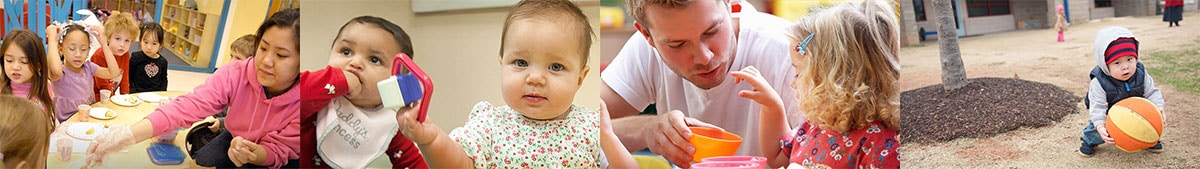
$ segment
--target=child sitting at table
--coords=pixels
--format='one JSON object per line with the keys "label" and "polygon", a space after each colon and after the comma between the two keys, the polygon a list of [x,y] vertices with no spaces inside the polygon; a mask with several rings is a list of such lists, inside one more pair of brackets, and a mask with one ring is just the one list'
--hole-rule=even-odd
{"label": "child sitting at table", "polygon": [[[0,53],[2,53],[3,60],[0,64],[4,71],[4,76],[0,80],[0,94],[8,95],[12,95],[27,99],[42,107],[43,112],[50,116],[57,110],[50,94],[48,62],[57,58],[47,57],[40,37],[30,30],[21,29],[8,32],[0,46]],[[52,118],[50,121],[55,122]]]}
{"label": "child sitting at table", "polygon": [[[49,73],[55,95],[53,97],[56,107],[56,120],[60,122],[65,121],[79,110],[80,105],[90,105],[96,101],[92,91],[94,77],[104,79],[109,79],[120,76],[122,70],[114,66],[101,67],[87,59],[87,53],[89,49],[91,36],[96,36],[97,39],[108,39],[103,33],[103,27],[87,27],[77,24],[70,23],[62,25],[50,25],[46,29],[48,39]],[[110,53],[105,53],[105,59],[109,62],[116,62],[115,57]],[[100,46],[106,50],[111,49],[106,41],[100,40]],[[60,53],[65,62],[59,59]]]}
{"label": "child sitting at table", "polygon": [[166,58],[162,58],[162,56],[159,52],[161,48],[161,41],[163,37],[163,28],[157,23],[150,22],[141,24],[140,29],[141,34],[139,37],[141,51],[132,53],[129,62],[131,69],[129,70],[130,92],[134,93],[156,91],[166,91],[168,84],[168,63]]}
{"label": "child sitting at table", "polygon": [[4,107],[4,111],[0,111],[0,168],[45,168],[46,160],[48,156],[48,150],[50,135],[54,129],[51,117],[35,104],[25,99],[11,95],[0,95],[0,107]]}
{"label": "child sitting at table", "polygon": [[[134,37],[138,35],[138,31],[137,22],[133,19],[132,15],[126,12],[114,12],[104,21],[103,32],[107,39],[98,39],[98,41],[106,41],[112,50],[96,50],[92,55],[90,60],[99,66],[108,68],[110,64],[114,64],[121,70],[130,70],[129,63],[131,56],[129,50]],[[128,71],[122,71],[121,75],[110,79],[98,78],[94,78],[93,91],[96,97],[95,99],[99,100],[100,90],[108,90],[112,91],[112,95],[129,94],[129,84]],[[116,62],[108,62],[103,58],[110,54],[116,58]]]}
{"label": "child sitting at table", "polygon": [[[796,164],[809,168],[900,168],[899,151],[900,143],[896,132],[900,129],[900,99],[898,86],[899,72],[898,56],[899,48],[898,23],[891,6],[884,1],[865,1],[861,3],[846,3],[822,11],[802,19],[787,29],[787,34],[793,40],[792,63],[799,75],[791,85],[798,91],[799,98],[782,98],[768,85],[786,85],[782,84],[768,84],[754,67],[747,67],[740,71],[731,73],[735,83],[748,82],[754,89],[740,91],[739,96],[750,99],[762,105],[759,130],[761,140],[759,144],[770,169]],[[800,107],[807,120],[795,128],[791,128],[785,116],[782,99],[800,99]]]}
{"label": "child sitting at table", "polygon": [[234,61],[211,75],[204,84],[196,87],[193,92],[183,95],[160,107],[143,119],[129,126],[112,126],[109,131],[97,137],[89,148],[88,165],[100,163],[104,156],[157,135],[161,135],[180,127],[190,126],[195,122],[219,112],[228,105],[229,112],[225,125],[227,132],[222,133],[198,151],[195,160],[200,166],[228,167],[299,168],[298,153],[300,143],[299,102],[300,92],[295,84],[299,76],[299,9],[287,9],[274,14],[260,25],[256,34],[260,34],[258,55],[244,61]]}

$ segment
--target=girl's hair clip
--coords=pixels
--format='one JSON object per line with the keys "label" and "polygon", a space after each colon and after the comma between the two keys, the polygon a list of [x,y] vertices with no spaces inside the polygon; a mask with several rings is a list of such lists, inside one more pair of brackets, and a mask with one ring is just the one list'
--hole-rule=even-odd
{"label": "girl's hair clip", "polygon": [[65,36],[67,33],[68,27],[71,25],[77,25],[83,28],[82,31],[89,36],[91,36],[91,31],[89,27],[83,24],[83,22],[77,22],[73,20],[69,20],[65,22],[56,21],[52,24],[59,25],[59,35],[58,43],[62,43],[65,38]]}
{"label": "girl's hair clip", "polygon": [[804,40],[798,43],[795,50],[798,54],[803,55],[806,53],[806,48],[811,41],[815,34],[816,33],[810,33]]}

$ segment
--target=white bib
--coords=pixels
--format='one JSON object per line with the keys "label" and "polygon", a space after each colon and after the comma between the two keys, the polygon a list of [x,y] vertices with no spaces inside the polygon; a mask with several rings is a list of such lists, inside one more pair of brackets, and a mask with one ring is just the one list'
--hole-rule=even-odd
{"label": "white bib", "polygon": [[372,110],[364,110],[356,107],[343,97],[338,97],[323,109],[318,112],[316,121],[318,153],[327,164],[334,168],[364,168],[373,160],[385,152],[391,140],[397,132],[399,127],[396,118],[396,112],[382,107]]}

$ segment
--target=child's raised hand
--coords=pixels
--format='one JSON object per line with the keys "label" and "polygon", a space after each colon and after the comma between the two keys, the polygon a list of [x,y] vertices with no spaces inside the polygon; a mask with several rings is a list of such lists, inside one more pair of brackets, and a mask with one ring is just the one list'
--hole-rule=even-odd
{"label": "child's raised hand", "polygon": [[751,90],[743,90],[738,93],[740,97],[751,99],[760,104],[766,106],[777,106],[782,108],[783,104],[781,99],[777,92],[771,87],[756,68],[752,66],[748,66],[739,71],[733,72],[731,74],[735,79],[735,84],[744,81],[750,84],[754,88]]}
{"label": "child's raised hand", "polygon": [[[58,43],[59,37],[60,39],[59,33],[60,27],[56,24],[50,24],[50,25],[46,27],[46,34],[47,42],[51,44],[56,43]],[[52,50],[59,50],[57,49],[49,49]]]}
{"label": "child's raised hand", "polygon": [[88,33],[95,37],[102,47],[104,47],[108,46],[108,38],[104,33],[105,31],[103,26],[91,25],[87,25],[88,31],[89,29]]}
{"label": "child's raised hand", "polygon": [[[427,145],[434,142],[439,136],[441,129],[434,124],[429,122],[427,117],[425,123],[416,121],[416,117],[420,108],[419,106],[415,106],[413,107],[402,108],[397,115],[397,121],[402,134],[406,137],[413,141],[418,145]],[[413,105],[419,105],[419,102],[414,102]]]}

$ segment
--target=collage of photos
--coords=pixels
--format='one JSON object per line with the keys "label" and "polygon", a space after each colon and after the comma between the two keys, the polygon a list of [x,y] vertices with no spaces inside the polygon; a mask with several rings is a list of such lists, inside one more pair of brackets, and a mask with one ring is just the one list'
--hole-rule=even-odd
{"label": "collage of photos", "polygon": [[1200,120],[1200,33],[1183,18],[1200,17],[1200,2],[1193,0],[0,0],[0,58],[0,168],[543,168],[664,169],[987,168],[1200,168],[1200,128],[1189,124]]}

